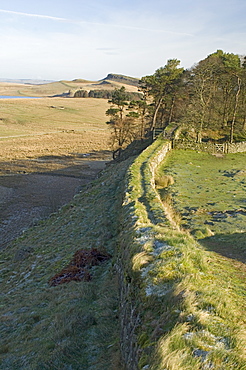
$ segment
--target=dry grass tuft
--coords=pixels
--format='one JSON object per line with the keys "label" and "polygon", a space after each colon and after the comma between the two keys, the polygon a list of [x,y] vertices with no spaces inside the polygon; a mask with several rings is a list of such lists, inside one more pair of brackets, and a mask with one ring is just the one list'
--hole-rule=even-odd
{"label": "dry grass tuft", "polygon": [[165,188],[169,186],[174,184],[174,180],[172,176],[170,175],[163,175],[161,176],[157,176],[155,179],[155,184],[157,188]]}
{"label": "dry grass tuft", "polygon": [[144,251],[134,255],[134,256],[132,260],[132,267],[133,271],[138,271],[153,260],[153,257],[149,255],[150,254]]}

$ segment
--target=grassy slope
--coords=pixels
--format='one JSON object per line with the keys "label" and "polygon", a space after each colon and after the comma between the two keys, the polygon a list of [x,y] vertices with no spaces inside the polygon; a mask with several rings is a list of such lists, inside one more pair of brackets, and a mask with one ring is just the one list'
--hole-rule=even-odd
{"label": "grassy slope", "polygon": [[[94,269],[94,279],[89,283],[72,283],[54,288],[48,288],[47,280],[68,263],[76,249],[103,246],[112,254],[117,243],[118,221],[124,175],[129,163],[125,162],[109,170],[85,193],[79,194],[70,205],[66,206],[57,214],[27,232],[8,249],[1,258],[1,276],[3,280],[1,330],[2,369],[67,369],[120,369],[118,351],[117,286],[113,264],[114,260]],[[204,369],[212,364],[214,369],[244,369],[245,336],[244,331],[244,284],[242,271],[229,260],[204,249],[189,235],[170,227],[165,217],[160,215],[161,207],[149,188],[148,159],[152,155],[148,151],[138,158],[131,170],[131,197],[137,199],[136,212],[141,219],[140,223],[150,239],[136,250],[129,233],[124,241],[134,254],[132,278],[137,280],[136,292],[141,289],[138,297],[141,309],[141,323],[139,327],[140,367],[150,364],[152,369]],[[156,215],[160,218],[157,224],[152,223]],[[139,284],[143,276],[147,279]]]}
{"label": "grassy slope", "polygon": [[119,358],[117,311],[118,307],[118,294],[116,276],[114,268],[114,258],[108,262],[93,269],[93,278],[91,282],[71,283],[58,286],[54,288],[48,287],[48,280],[68,264],[76,250],[93,247],[104,248],[114,256],[118,231],[118,214],[121,201],[123,179],[128,163],[118,164],[116,172],[114,166],[109,168],[88,190],[83,191],[75,197],[74,201],[63,208],[59,212],[26,233],[3,252],[1,259],[1,312],[1,369],[109,369],[120,369]]}

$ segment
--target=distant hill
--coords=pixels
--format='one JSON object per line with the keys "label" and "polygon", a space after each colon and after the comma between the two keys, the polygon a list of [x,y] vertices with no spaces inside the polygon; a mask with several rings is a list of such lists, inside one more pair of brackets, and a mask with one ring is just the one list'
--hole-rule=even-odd
{"label": "distant hill", "polygon": [[136,78],[112,73],[107,75],[107,77],[98,81],[90,81],[80,78],[75,79],[71,81],[62,80],[60,81],[40,80],[28,79],[0,79],[0,95],[24,96],[55,97],[72,97],[76,92],[81,90],[89,92],[93,90],[94,94],[96,90],[106,90],[109,92],[123,85],[128,93],[138,93],[138,84],[139,80]]}
{"label": "distant hill", "polygon": [[107,81],[120,82],[120,83],[134,86],[138,86],[139,82],[139,79],[137,78],[127,76],[118,74],[114,74],[110,73],[112,74],[108,74],[106,78],[105,78],[100,81]]}
{"label": "distant hill", "polygon": [[78,83],[89,83],[93,81],[82,79],[75,79],[69,82]]}
{"label": "distant hill", "polygon": [[54,82],[53,80],[29,79],[8,79],[0,78],[0,84],[1,82],[4,83],[23,84],[34,85],[45,84]]}

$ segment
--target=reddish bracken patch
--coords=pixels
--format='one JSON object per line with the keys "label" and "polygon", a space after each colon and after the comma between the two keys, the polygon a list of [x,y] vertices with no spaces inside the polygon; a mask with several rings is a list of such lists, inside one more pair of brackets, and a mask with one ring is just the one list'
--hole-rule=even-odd
{"label": "reddish bracken patch", "polygon": [[72,280],[77,281],[91,281],[91,275],[88,270],[93,266],[99,265],[101,263],[108,260],[113,256],[105,252],[100,251],[95,248],[88,251],[87,249],[79,250],[74,254],[73,258],[68,266],[64,268],[61,272],[53,276],[49,281],[49,286],[55,286],[72,281]]}

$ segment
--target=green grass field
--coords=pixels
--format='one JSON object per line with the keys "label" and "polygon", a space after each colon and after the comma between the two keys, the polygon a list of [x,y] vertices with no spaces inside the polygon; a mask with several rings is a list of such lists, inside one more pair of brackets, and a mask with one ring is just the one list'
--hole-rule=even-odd
{"label": "green grass field", "polygon": [[[174,183],[168,188],[164,189],[159,189],[161,195],[165,197],[168,189],[168,194],[171,195],[174,208],[181,218],[181,226],[189,231],[199,239],[205,239],[202,241],[212,248],[212,245],[223,252],[223,244],[225,253],[234,253],[241,254],[241,258],[245,260],[246,244],[246,201],[245,197],[246,185],[246,153],[228,154],[223,157],[216,157],[206,153],[184,150],[176,150],[171,153],[160,170],[173,177]],[[233,248],[229,247],[233,244]]]}

